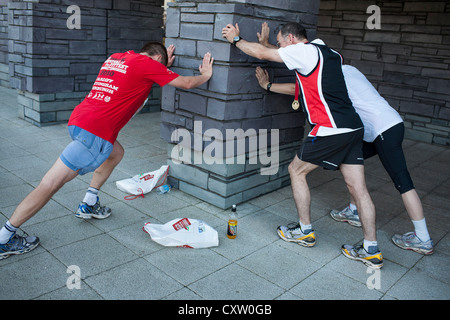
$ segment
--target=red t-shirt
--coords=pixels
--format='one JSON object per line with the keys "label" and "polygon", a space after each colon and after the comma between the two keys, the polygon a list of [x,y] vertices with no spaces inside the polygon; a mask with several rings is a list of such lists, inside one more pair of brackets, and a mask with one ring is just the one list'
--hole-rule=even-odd
{"label": "red t-shirt", "polygon": [[124,53],[117,53],[112,55],[106,60],[101,68],[98,76],[88,96],[73,110],[68,125],[75,125],[114,144],[119,132],[140,108],[148,97],[152,86],[155,82],[162,87],[179,76],[179,75],[171,71],[165,66],[149,57],[136,53],[132,50]]}

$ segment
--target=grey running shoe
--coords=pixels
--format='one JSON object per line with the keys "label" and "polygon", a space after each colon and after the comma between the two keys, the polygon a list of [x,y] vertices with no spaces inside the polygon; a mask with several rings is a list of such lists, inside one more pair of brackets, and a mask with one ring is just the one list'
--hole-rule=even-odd
{"label": "grey running shoe", "polygon": [[81,202],[76,212],[76,217],[84,219],[89,219],[93,218],[100,219],[104,219],[110,216],[111,214],[111,209],[107,207],[103,206],[101,206],[97,196],[97,203],[92,206],[87,205],[85,202]]}
{"label": "grey running shoe", "polygon": [[335,220],[341,222],[348,222],[351,226],[361,227],[361,223],[358,214],[357,210],[352,211],[348,205],[346,208],[341,211],[333,210],[330,213],[331,217]]}
{"label": "grey running shoe", "polygon": [[368,253],[362,245],[355,247],[351,245],[342,245],[342,253],[350,259],[363,262],[367,266],[376,269],[380,269],[383,265],[383,257],[381,252],[377,248],[377,252],[373,253]]}
{"label": "grey running shoe", "polygon": [[277,232],[280,238],[286,241],[290,242],[294,242],[302,246],[311,247],[315,245],[315,234],[313,230],[306,230],[303,233],[298,222],[298,224],[292,223],[287,226],[280,226],[277,228]]}
{"label": "grey running shoe", "polygon": [[8,257],[13,254],[22,254],[28,252],[32,250],[38,246],[40,242],[39,238],[32,236],[24,237],[14,234],[6,244],[0,244],[0,260],[4,259]]}
{"label": "grey running shoe", "polygon": [[402,235],[395,234],[392,238],[393,243],[399,247],[403,249],[410,250],[426,255],[430,255],[434,252],[432,239],[428,240],[429,241],[424,242],[419,239],[414,232],[409,232]]}

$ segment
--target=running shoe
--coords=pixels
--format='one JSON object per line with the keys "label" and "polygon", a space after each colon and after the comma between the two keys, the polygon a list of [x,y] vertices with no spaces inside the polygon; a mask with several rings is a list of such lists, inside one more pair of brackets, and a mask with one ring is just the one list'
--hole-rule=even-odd
{"label": "running shoe", "polygon": [[432,239],[428,240],[429,241],[424,242],[419,239],[414,232],[409,232],[402,235],[396,234],[392,237],[393,243],[399,247],[406,250],[412,250],[412,251],[426,255],[430,255],[434,252]]}
{"label": "running shoe", "polygon": [[341,222],[348,222],[351,226],[361,227],[361,223],[358,214],[357,210],[352,211],[348,205],[346,208],[341,211],[333,210],[330,213],[331,217],[335,220]]}
{"label": "running shoe", "polygon": [[284,240],[289,242],[293,242],[306,247],[311,247],[315,245],[315,234],[313,230],[306,230],[303,233],[301,229],[299,223],[292,223],[287,226],[280,226],[277,228],[277,232],[280,238]]}
{"label": "running shoe", "polygon": [[39,245],[40,241],[38,237],[30,236],[24,237],[20,236],[15,233],[6,244],[0,244],[0,260],[4,259],[8,257],[13,254],[18,255],[16,254],[21,254],[29,252],[35,248]]}
{"label": "running shoe", "polygon": [[380,269],[383,265],[383,257],[381,252],[377,248],[377,252],[373,253],[368,253],[362,245],[355,247],[351,245],[345,245],[345,243],[342,247],[342,253],[348,258],[354,260],[363,262],[367,266],[376,269]]}
{"label": "running shoe", "polygon": [[84,219],[89,219],[93,218],[100,219],[104,219],[110,216],[111,214],[111,210],[110,208],[105,206],[101,206],[98,197],[97,198],[97,203],[92,206],[90,206],[84,202],[81,202],[76,212],[76,217]]}

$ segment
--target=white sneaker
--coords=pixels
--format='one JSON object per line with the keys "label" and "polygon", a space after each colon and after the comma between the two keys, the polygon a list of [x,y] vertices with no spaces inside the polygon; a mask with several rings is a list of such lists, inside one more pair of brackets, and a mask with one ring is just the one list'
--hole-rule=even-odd
{"label": "white sneaker", "polygon": [[357,210],[352,211],[348,205],[346,208],[340,211],[334,210],[331,211],[330,214],[333,219],[340,222],[348,222],[351,226],[361,227],[361,223],[358,214]]}

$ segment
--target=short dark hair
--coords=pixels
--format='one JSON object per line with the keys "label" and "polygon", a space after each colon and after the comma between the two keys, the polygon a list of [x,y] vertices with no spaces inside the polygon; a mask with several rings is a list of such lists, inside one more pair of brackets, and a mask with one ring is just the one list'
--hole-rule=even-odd
{"label": "short dark hair", "polygon": [[151,56],[156,55],[161,55],[162,57],[162,64],[166,66],[167,66],[168,61],[168,57],[167,50],[163,44],[159,42],[153,41],[149,42],[147,42],[142,48],[139,53],[146,53]]}
{"label": "short dark hair", "polygon": [[277,30],[277,34],[279,31],[283,37],[284,38],[291,34],[297,38],[301,40],[302,39],[307,39],[306,29],[299,23],[295,22],[288,22],[288,23],[280,25]]}

